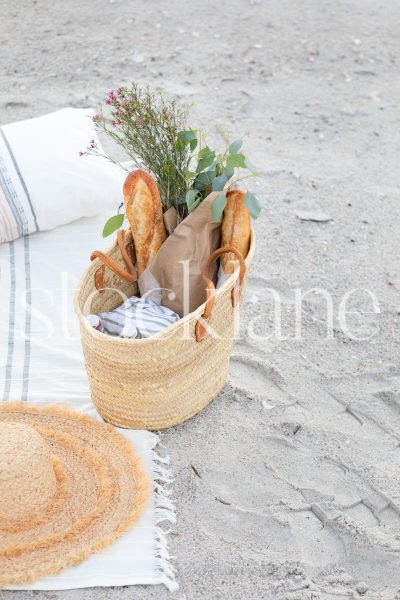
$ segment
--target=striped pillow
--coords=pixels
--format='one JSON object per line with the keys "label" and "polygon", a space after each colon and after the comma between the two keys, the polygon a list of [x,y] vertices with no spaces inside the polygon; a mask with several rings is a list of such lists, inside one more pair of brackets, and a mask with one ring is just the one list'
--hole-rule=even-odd
{"label": "striped pillow", "polygon": [[126,172],[105,159],[94,156],[79,156],[79,152],[85,149],[92,138],[98,143],[91,117],[95,112],[90,109],[76,109],[68,108],[44,116],[0,127],[0,243],[11,241],[19,237],[43,230],[48,230],[80,218],[116,210],[122,199],[122,187]]}
{"label": "striped pillow", "polygon": [[33,232],[38,230],[38,224],[31,203],[28,190],[23,179],[3,128],[0,128],[0,243],[7,241],[11,241],[19,237]]}

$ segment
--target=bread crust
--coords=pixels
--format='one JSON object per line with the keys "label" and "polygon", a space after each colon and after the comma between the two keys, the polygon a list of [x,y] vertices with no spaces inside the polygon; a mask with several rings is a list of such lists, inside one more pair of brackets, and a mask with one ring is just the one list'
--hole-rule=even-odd
{"label": "bread crust", "polygon": [[[239,250],[244,258],[246,258],[250,245],[251,225],[251,221],[249,212],[243,201],[246,192],[239,190],[233,190],[227,193],[227,203],[224,212],[222,224],[222,236],[221,247],[232,245]],[[235,257],[233,253],[227,253],[221,259],[223,269],[225,274],[233,274],[235,267]]]}
{"label": "bread crust", "polygon": [[157,185],[153,177],[147,172],[141,169],[129,173],[124,183],[123,190],[126,215],[131,228],[136,252],[138,274],[141,275],[150,261],[154,258],[167,236],[163,220],[162,205]]}

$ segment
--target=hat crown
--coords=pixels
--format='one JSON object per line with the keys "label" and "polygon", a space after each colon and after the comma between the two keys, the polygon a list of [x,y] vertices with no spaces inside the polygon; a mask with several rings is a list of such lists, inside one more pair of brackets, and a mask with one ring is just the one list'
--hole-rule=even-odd
{"label": "hat crown", "polygon": [[57,484],[49,449],[45,441],[35,429],[25,424],[9,422],[0,422],[0,526],[7,527],[25,523],[35,515],[48,508],[55,495]]}

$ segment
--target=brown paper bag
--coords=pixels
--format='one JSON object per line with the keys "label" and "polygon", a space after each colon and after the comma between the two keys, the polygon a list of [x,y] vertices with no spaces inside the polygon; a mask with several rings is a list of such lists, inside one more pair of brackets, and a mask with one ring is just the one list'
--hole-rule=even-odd
{"label": "brown paper bag", "polygon": [[[138,282],[141,296],[163,305],[174,311],[181,317],[193,311],[206,301],[205,284],[202,278],[202,271],[210,255],[220,246],[221,236],[221,223],[214,221],[211,212],[211,204],[219,192],[212,192],[207,197],[197,208],[173,229],[173,215],[168,215],[168,228],[173,230],[161,247],[157,254],[139,278]],[[217,266],[214,262],[210,276],[216,283]]]}

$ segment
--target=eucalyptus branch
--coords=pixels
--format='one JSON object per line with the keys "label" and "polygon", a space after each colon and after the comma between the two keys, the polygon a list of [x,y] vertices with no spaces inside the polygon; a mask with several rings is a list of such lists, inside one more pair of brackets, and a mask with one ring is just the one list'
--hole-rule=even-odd
{"label": "eucalyptus branch", "polygon": [[[174,206],[180,217],[184,218],[200,204],[211,191],[220,192],[212,204],[212,212],[216,221],[220,219],[226,204],[226,193],[223,189],[237,172],[238,177],[234,180],[234,184],[256,175],[256,169],[240,150],[242,145],[242,140],[235,140],[220,155],[208,147],[205,132],[187,128],[187,121],[189,110],[189,105],[178,106],[175,101],[166,99],[161,90],[150,91],[149,86],[141,86],[134,81],[129,87],[121,87],[114,91],[109,92],[105,102],[106,109],[100,108],[98,113],[92,118],[96,129],[109,137],[126,152],[135,166],[146,169],[154,176],[158,186],[164,210]],[[258,216],[260,208],[255,196],[248,191],[243,199],[254,219]],[[116,164],[120,164],[109,156],[102,154],[93,139],[84,152],[79,153],[101,156]],[[122,225],[120,214],[111,218],[105,227],[103,235],[107,235]],[[222,126],[217,125],[217,130],[228,145],[228,137]],[[240,169],[247,169],[250,173],[239,177]]]}

